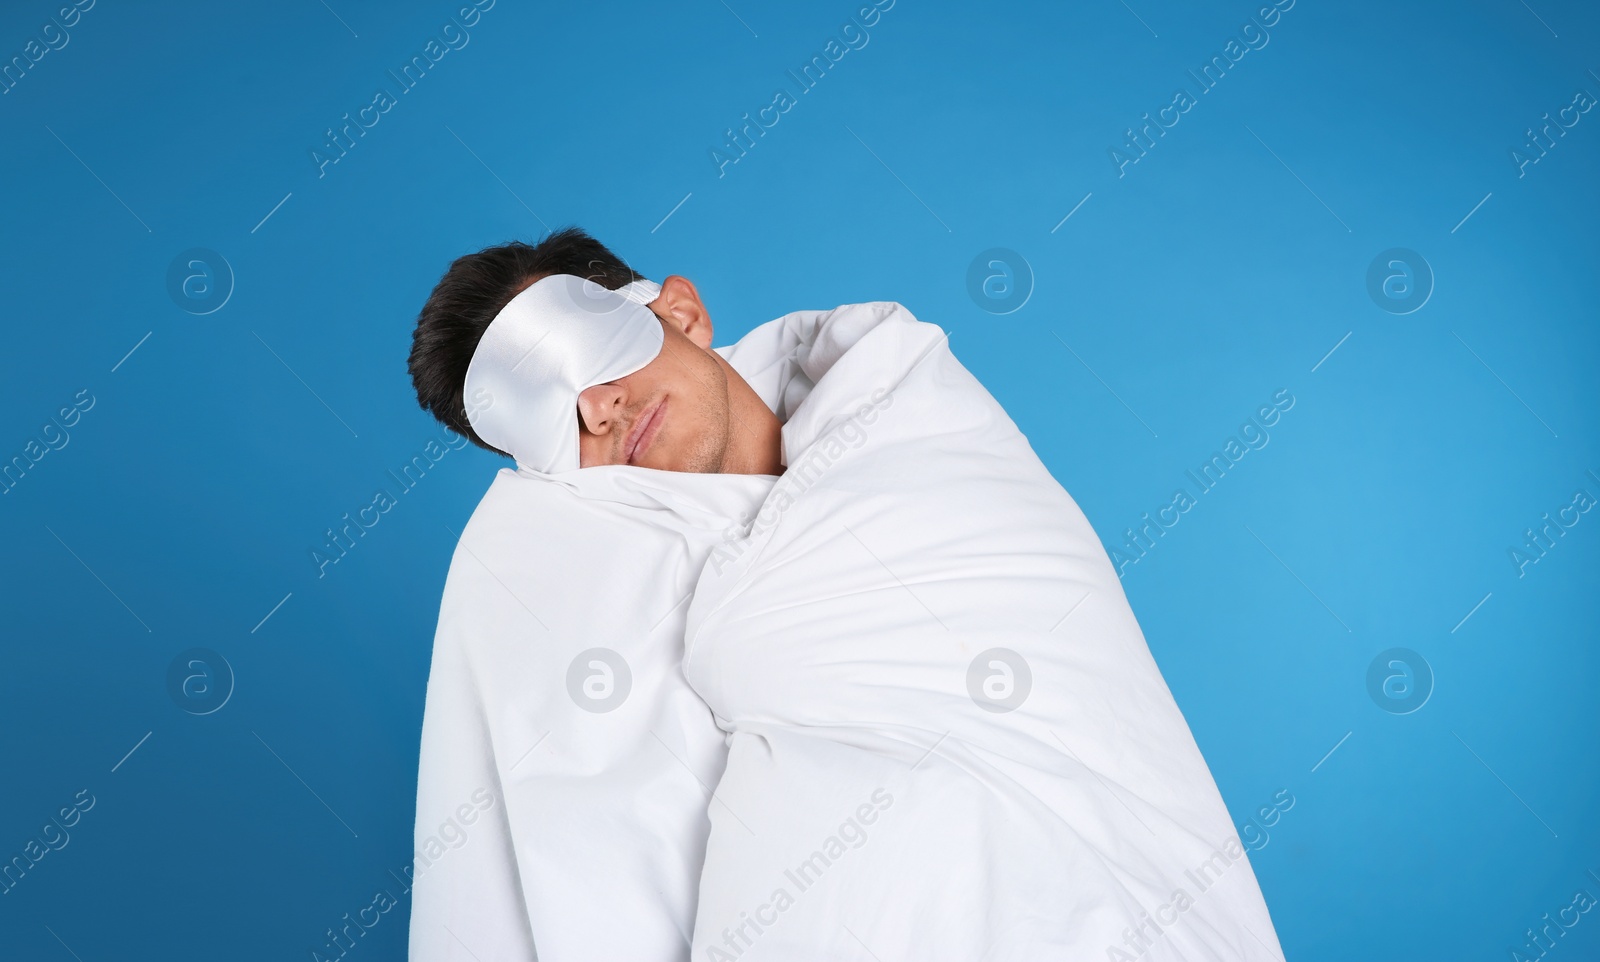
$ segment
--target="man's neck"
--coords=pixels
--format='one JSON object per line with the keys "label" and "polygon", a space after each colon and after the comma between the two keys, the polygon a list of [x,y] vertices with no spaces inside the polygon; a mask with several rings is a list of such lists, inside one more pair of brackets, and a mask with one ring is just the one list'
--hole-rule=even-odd
{"label": "man's neck", "polygon": [[781,475],[785,472],[782,457],[781,422],[776,415],[733,367],[718,357],[727,377],[730,417],[728,444],[721,473]]}

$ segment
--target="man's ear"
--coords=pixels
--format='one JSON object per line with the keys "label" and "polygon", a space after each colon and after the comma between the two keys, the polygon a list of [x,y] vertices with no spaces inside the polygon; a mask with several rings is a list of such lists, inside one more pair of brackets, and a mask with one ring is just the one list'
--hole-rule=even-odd
{"label": "man's ear", "polygon": [[693,283],[685,277],[678,275],[670,275],[661,282],[661,294],[648,307],[663,320],[672,325],[703,349],[710,349],[713,336],[713,324]]}

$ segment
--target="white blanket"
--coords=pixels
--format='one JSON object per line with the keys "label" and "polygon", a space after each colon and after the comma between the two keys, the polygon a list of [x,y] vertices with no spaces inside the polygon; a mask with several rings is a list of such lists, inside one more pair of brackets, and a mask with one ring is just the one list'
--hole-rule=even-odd
{"label": "white blanket", "polygon": [[934,960],[1280,959],[1272,923],[1211,775],[1144,641],[1099,539],[1005,412],[953,356],[939,328],[917,321],[899,304],[876,303],[790,316],[772,324],[824,346],[794,359],[814,387],[782,429],[788,468],[753,519],[712,552],[688,613],[685,673],[730,736],[730,755],[716,794],[694,935],[694,960]]}
{"label": "white blanket", "polygon": [[502,470],[461,536],[442,601],[423,726],[411,937],[412,960],[683,960],[724,959],[774,960],[1281,959],[1269,917],[1210,775],[1148,651],[1098,539],[998,405],[951,355],[938,328],[915,321],[899,304],[881,302],[785,315],[721,351],[782,419],[786,476],[692,475],[613,465],[552,476]]}

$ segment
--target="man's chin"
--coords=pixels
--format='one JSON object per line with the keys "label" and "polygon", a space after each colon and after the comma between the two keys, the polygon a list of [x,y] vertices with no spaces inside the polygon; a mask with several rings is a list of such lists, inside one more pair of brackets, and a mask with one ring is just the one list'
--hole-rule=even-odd
{"label": "man's chin", "polygon": [[723,473],[726,460],[726,444],[715,444],[710,438],[708,442],[680,454],[676,454],[671,460],[673,466],[666,469],[687,473]]}
{"label": "man's chin", "polygon": [[701,473],[710,474],[723,472],[724,460],[721,456],[715,457],[699,456],[685,459],[676,466],[665,469],[685,473]]}

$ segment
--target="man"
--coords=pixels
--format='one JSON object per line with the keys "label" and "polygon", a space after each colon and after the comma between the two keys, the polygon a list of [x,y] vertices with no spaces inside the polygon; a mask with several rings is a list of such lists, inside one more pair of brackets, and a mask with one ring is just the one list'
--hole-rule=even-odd
{"label": "man", "polygon": [[691,282],[675,275],[654,286],[580,231],[560,231],[537,246],[507,245],[457,260],[422,310],[410,363],[421,404],[454,429],[519,464],[499,474],[462,536],[445,591],[428,690],[419,785],[412,958],[545,959],[1037,959],[1280,959],[1269,916],[1214,783],[1152,659],[1098,538],[998,404],[951,354],[941,331],[890,301],[790,313],[714,350],[711,321]]}

